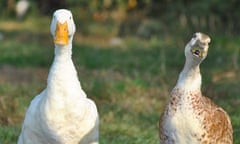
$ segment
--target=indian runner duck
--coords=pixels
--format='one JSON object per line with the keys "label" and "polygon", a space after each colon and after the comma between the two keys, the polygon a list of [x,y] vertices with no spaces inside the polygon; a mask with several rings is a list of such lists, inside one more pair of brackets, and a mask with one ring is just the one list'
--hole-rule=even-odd
{"label": "indian runner duck", "polygon": [[166,106],[165,110],[160,119],[159,123],[160,127],[159,131],[160,139],[161,144],[233,144],[233,132],[230,119],[227,113],[221,108],[216,105],[208,98],[202,95],[201,88],[201,77],[199,64],[205,59],[207,55],[210,41],[210,37],[207,35],[199,32],[194,34],[192,38],[185,47],[185,55],[186,59],[184,67],[180,74],[176,85],[173,89],[171,93],[169,102]]}
{"label": "indian runner duck", "polygon": [[54,12],[51,24],[51,34],[53,35],[55,46],[55,53],[54,60],[49,73],[46,89],[43,91],[33,99],[26,113],[21,132],[18,140],[18,144],[98,144],[99,126],[99,118],[96,106],[92,100],[88,99],[85,93],[82,89],[78,79],[77,72],[72,61],[72,41],[75,30],[75,26],[72,14],[69,10],[61,9]]}

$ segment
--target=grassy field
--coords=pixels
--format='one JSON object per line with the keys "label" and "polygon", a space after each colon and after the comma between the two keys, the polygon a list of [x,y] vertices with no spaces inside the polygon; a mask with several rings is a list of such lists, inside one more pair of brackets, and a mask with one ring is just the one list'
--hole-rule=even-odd
{"label": "grassy field", "polygon": [[[172,33],[167,36],[162,36],[156,37],[149,40],[140,40],[136,38],[125,38],[121,45],[115,46],[109,44],[111,38],[107,36],[89,36],[85,37],[78,32],[74,39],[73,60],[78,71],[80,81],[87,95],[96,102],[100,115],[101,120],[100,129],[100,143],[105,144],[158,144],[158,122],[159,116],[162,112],[169,95],[169,91],[173,88],[179,73],[183,66],[184,62],[184,45],[192,35],[187,34],[179,35]],[[45,88],[49,68],[53,59],[53,45],[49,30],[50,18],[45,18],[38,21],[32,19],[19,23],[11,20],[0,23],[0,32],[4,34],[4,39],[0,41],[0,144],[12,144],[16,143],[25,112],[30,102],[39,92]],[[203,93],[208,96],[216,103],[224,108],[229,114],[231,118],[234,130],[234,144],[240,144],[240,111],[239,107],[240,103],[240,82],[239,67],[240,62],[239,53],[240,37],[236,37],[218,36],[210,33],[212,40],[207,59],[202,63],[201,68],[203,79]]]}

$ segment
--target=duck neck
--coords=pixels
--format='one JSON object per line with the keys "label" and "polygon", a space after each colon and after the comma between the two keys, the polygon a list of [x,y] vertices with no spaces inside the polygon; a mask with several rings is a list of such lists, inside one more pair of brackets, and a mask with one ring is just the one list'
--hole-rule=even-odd
{"label": "duck neck", "polygon": [[187,58],[183,69],[179,76],[176,87],[183,90],[184,91],[189,91],[200,92],[201,94],[201,81],[200,66],[199,68],[200,62],[194,61],[192,61],[188,59]]}
{"label": "duck neck", "polygon": [[47,84],[47,89],[49,93],[50,96],[59,96],[59,97],[68,95],[67,96],[71,95],[72,96],[79,95],[79,91],[81,91],[81,88],[80,83],[77,76],[77,72],[72,61],[71,54],[72,56],[72,46],[70,43],[69,45],[63,46],[55,45],[55,55],[54,60],[49,73]]}
{"label": "duck neck", "polygon": [[64,46],[56,45],[55,44],[55,48],[54,55],[55,53],[54,61],[58,59],[62,59],[65,60],[63,59],[68,60],[66,59],[71,60],[72,52],[72,44],[67,44],[69,45],[62,45]]}

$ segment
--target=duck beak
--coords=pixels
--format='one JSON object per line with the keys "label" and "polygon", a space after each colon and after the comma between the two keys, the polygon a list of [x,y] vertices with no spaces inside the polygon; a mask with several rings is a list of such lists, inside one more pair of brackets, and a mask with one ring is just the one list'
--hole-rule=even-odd
{"label": "duck beak", "polygon": [[63,24],[59,22],[57,22],[57,28],[56,26],[55,36],[54,43],[60,45],[67,45],[68,43],[68,26],[67,22],[64,22]]}
{"label": "duck beak", "polygon": [[197,40],[197,41],[193,46],[191,49],[192,54],[196,56],[197,57],[201,58],[202,59],[204,57],[206,57],[208,50],[208,46],[209,48],[208,44],[210,41],[211,40],[203,41]]}

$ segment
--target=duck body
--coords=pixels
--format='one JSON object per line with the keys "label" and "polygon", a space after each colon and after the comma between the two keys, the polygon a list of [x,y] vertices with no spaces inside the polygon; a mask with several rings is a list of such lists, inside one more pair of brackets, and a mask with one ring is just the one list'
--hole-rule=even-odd
{"label": "duck body", "polygon": [[[231,123],[229,118],[224,110],[216,105],[208,98],[204,96],[200,96],[200,94],[193,91],[184,91],[176,87],[171,93],[171,97],[168,105],[162,117],[162,122],[160,122],[160,137],[162,144],[232,144],[232,134]],[[183,94],[186,97],[178,97]]]}
{"label": "duck body", "polygon": [[[183,69],[179,76],[179,78],[176,85],[171,92],[169,101],[162,116],[161,116],[159,124],[160,126],[159,132],[161,144],[233,144],[232,133],[232,128],[230,119],[226,112],[221,108],[216,105],[208,98],[202,95],[201,90],[201,77],[199,65],[202,60],[206,57],[208,46],[209,45],[205,44],[203,46],[199,46],[205,49],[205,56],[201,58],[192,55],[191,51],[195,46],[197,41],[200,41],[201,43],[208,43],[207,36],[198,32],[196,37],[194,37],[185,48],[186,61]],[[204,54],[204,50],[201,52],[199,52]]]}
{"label": "duck body", "polygon": [[49,73],[46,89],[33,99],[27,111],[20,136],[19,137],[18,144],[87,144],[98,144],[98,131],[99,119],[97,109],[95,103],[90,99],[88,99],[84,91],[82,90],[81,85],[78,79],[77,72],[72,61],[71,56],[71,52],[72,44],[68,43],[67,45],[55,45],[55,55],[54,60]]}

